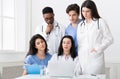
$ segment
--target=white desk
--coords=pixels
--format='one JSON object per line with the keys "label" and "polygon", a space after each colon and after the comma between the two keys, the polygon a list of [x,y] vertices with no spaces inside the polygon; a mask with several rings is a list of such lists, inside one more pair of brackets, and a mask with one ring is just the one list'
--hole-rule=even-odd
{"label": "white desk", "polygon": [[106,79],[105,76],[106,75],[100,75],[94,76],[86,75],[82,75],[78,77],[70,78],[61,78],[49,77],[40,77],[40,75],[25,75],[27,76],[22,76],[14,79]]}

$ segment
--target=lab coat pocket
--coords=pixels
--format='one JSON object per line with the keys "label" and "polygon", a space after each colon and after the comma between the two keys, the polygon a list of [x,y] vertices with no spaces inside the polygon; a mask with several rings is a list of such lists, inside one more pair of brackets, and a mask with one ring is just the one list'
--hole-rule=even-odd
{"label": "lab coat pocket", "polygon": [[99,58],[101,54],[97,52],[90,52],[89,57],[91,60],[95,60]]}

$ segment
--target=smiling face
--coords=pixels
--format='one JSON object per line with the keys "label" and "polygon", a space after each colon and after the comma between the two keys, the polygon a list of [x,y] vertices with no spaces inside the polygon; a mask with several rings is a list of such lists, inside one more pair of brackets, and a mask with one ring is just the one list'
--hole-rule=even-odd
{"label": "smiling face", "polygon": [[70,55],[70,50],[72,46],[71,40],[68,38],[64,38],[62,42],[62,45],[64,54],[68,55],[69,53]]}
{"label": "smiling face", "polygon": [[54,20],[54,14],[52,13],[45,13],[44,15],[43,13],[44,20],[45,20],[47,24],[53,24]]}
{"label": "smiling face", "polygon": [[71,10],[70,12],[69,10],[68,16],[69,14],[69,18],[71,22],[72,23],[76,23],[78,21],[79,17],[79,16],[77,12],[73,10]]}
{"label": "smiling face", "polygon": [[45,51],[46,46],[45,41],[39,38],[35,40],[35,48],[39,50],[37,51]]}
{"label": "smiling face", "polygon": [[82,15],[83,15],[85,19],[91,19],[92,18],[92,14],[90,9],[85,7],[83,7],[82,10]]}

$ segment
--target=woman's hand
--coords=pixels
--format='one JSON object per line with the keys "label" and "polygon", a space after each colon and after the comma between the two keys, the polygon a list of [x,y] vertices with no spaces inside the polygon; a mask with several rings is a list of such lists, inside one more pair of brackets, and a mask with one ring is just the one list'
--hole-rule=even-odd
{"label": "woman's hand", "polygon": [[90,51],[92,52],[96,52],[98,51],[94,48]]}
{"label": "woman's hand", "polygon": [[24,70],[22,75],[25,76],[23,75],[27,75],[27,71],[25,70]]}

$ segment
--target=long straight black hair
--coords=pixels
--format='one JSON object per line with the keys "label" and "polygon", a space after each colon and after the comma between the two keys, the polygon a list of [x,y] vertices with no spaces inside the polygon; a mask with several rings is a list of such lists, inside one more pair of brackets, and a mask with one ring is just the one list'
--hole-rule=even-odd
{"label": "long straight black hair", "polygon": [[72,44],[70,51],[70,54],[74,61],[74,58],[78,55],[76,53],[75,44],[73,39],[72,36],[68,35],[65,35],[61,40],[60,45],[58,51],[58,56],[64,55],[63,54],[63,46],[62,48],[63,39],[66,38],[70,39]]}
{"label": "long straight black hair", "polygon": [[84,21],[85,19],[82,13],[82,8],[85,7],[91,10],[91,14],[92,18],[93,20],[93,18],[98,19],[100,18],[96,5],[92,0],[86,0],[82,3],[81,8],[81,16]]}
{"label": "long straight black hair", "polygon": [[30,55],[34,55],[37,54],[38,49],[35,48],[35,43],[36,39],[42,39],[45,43],[46,47],[45,50],[45,54],[47,54],[47,49],[48,51],[47,46],[47,44],[45,39],[39,34],[35,34],[37,35],[34,35],[31,39],[29,43],[29,50],[26,56]]}

